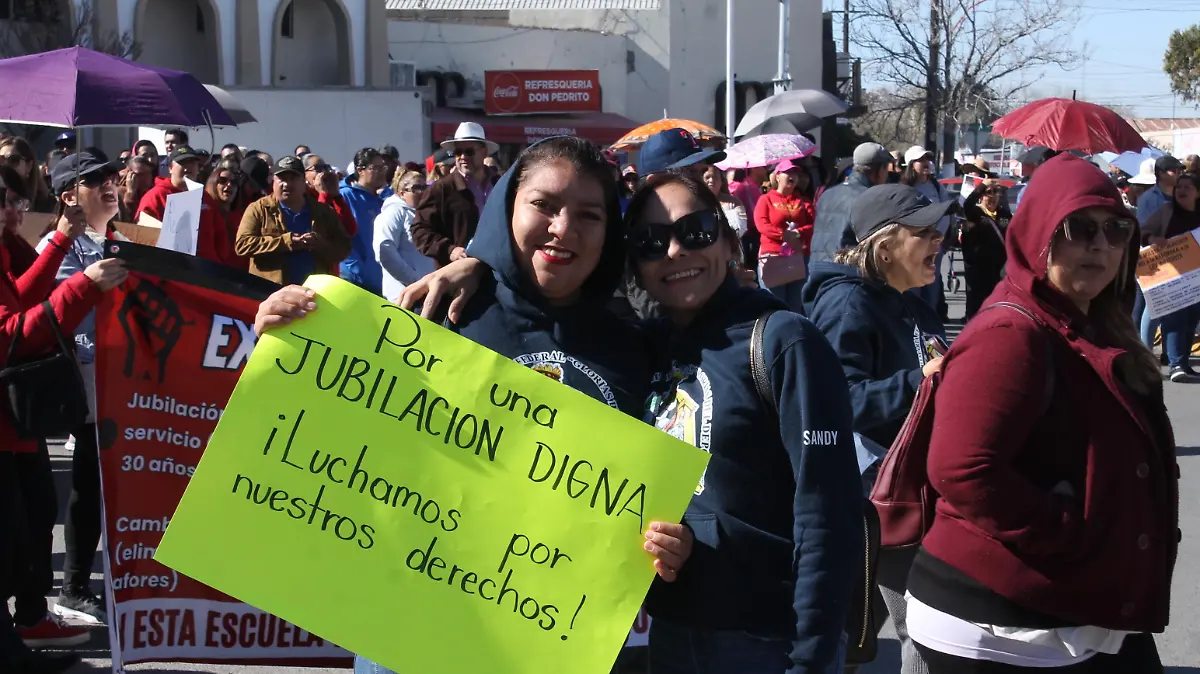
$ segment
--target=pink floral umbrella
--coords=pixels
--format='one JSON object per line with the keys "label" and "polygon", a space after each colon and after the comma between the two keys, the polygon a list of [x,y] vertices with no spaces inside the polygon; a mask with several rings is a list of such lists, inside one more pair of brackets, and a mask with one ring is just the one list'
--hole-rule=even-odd
{"label": "pink floral umbrella", "polygon": [[716,164],[718,168],[725,170],[733,168],[749,168],[772,165],[787,160],[794,160],[808,156],[817,150],[817,146],[803,136],[786,134],[765,134],[740,141],[726,149],[726,159]]}

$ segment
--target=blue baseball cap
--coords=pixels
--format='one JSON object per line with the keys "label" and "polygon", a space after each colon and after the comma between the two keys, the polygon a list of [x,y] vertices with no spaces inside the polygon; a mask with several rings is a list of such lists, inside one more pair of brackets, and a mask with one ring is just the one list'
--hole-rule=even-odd
{"label": "blue baseball cap", "polygon": [[669,170],[682,168],[703,162],[714,163],[724,160],[727,154],[721,150],[705,150],[691,133],[681,128],[672,128],[657,133],[647,139],[641,148],[638,160],[638,173],[644,176]]}

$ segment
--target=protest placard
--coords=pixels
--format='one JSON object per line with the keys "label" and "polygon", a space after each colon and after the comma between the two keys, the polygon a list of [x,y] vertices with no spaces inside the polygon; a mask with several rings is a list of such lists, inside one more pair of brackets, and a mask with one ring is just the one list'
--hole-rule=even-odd
{"label": "protest placard", "polygon": [[187,179],[187,190],[167,196],[161,227],[161,233],[157,242],[158,247],[192,255],[196,255],[200,215],[203,207],[203,185]]}
{"label": "protest placard", "polygon": [[1150,317],[1157,318],[1200,302],[1200,244],[1197,239],[1197,229],[1191,232],[1177,236],[1157,245],[1144,247],[1140,250],[1137,268],[1137,281],[1143,292]]}
{"label": "protest placard", "polygon": [[680,521],[709,455],[332,276],[316,276],[307,284],[319,293],[319,311],[261,338],[155,555],[165,565],[393,669],[431,674],[487,671],[495,673],[607,673],[632,625],[654,574],[642,535],[652,521]]}
{"label": "protest placard", "polygon": [[122,672],[125,664],[149,661],[217,662],[285,666],[311,664],[333,667],[349,664],[351,655],[330,642],[154,562],[152,556],[254,345],[253,320],[259,301],[272,291],[273,283],[198,258],[147,246],[110,241],[108,256],[122,258],[130,272],[127,282],[107,293],[96,311],[96,371],[98,432],[104,523],[103,550],[113,671]]}

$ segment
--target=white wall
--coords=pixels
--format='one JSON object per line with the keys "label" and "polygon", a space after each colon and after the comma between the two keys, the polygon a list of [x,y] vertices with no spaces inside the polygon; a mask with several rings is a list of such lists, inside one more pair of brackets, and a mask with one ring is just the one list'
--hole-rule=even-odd
{"label": "white wall", "polygon": [[305,88],[335,85],[350,85],[349,81],[342,75],[345,57],[344,38],[339,39],[336,22],[325,0],[293,0],[294,38],[284,38],[276,31],[275,77],[274,86],[289,88]]}
{"label": "white wall", "polygon": [[[216,37],[218,29],[217,19],[208,0],[142,0],[137,34],[142,50],[139,61],[145,63],[189,72],[205,83],[219,83],[218,61],[219,47]],[[197,31],[197,13],[198,1],[204,3],[204,32]]]}
{"label": "white wall", "polygon": [[600,71],[603,111],[626,114],[626,81],[625,64],[626,38],[595,33],[417,22],[388,21],[388,51],[392,60],[416,62],[418,70],[437,70],[459,72],[469,80],[476,80],[481,86],[486,70],[523,69],[537,70],[556,69],[595,69]]}
{"label": "white wall", "polygon": [[[230,88],[230,92],[260,121],[237,128],[217,129],[215,143],[211,149],[207,130],[190,130],[190,139],[194,147],[218,151],[223,144],[232,143],[267,152],[276,158],[291,153],[298,144],[307,144],[330,163],[344,168],[358,149],[392,144],[400,151],[401,161],[423,162],[429,147],[429,125],[422,115],[422,100],[418,92],[398,90],[299,90]],[[140,129],[139,137],[155,140],[161,149],[162,130]]]}

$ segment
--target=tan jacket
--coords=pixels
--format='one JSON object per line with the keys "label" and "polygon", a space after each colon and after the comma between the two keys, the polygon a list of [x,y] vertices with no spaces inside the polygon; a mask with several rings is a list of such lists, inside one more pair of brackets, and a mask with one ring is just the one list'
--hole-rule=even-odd
{"label": "tan jacket", "polygon": [[[295,250],[292,246],[292,234],[286,231],[282,210],[274,196],[267,196],[251,204],[246,210],[238,229],[235,245],[236,254],[250,259],[250,273],[282,285],[287,278],[287,263],[290,253]],[[306,195],[307,204],[312,218],[312,230],[318,241],[310,250],[315,260],[314,273],[337,275],[338,265],[351,251],[351,241],[334,210]]]}

